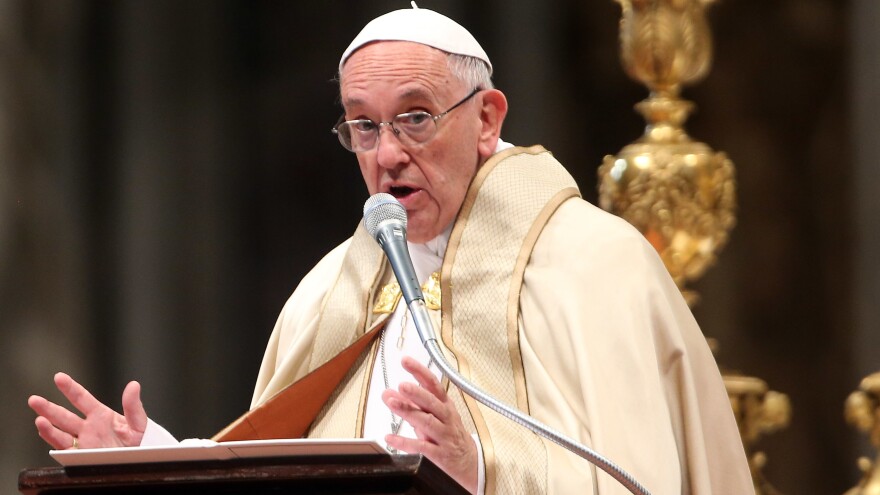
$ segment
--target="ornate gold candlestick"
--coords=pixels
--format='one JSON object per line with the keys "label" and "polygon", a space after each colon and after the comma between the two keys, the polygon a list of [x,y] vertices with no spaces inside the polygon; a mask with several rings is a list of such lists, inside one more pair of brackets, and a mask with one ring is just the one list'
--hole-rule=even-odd
{"label": "ornate gold candlestick", "polygon": [[[626,219],[640,230],[657,250],[673,278],[690,305],[696,302],[696,294],[685,288],[687,282],[698,279],[715,260],[735,223],[735,169],[727,155],[689,137],[682,126],[695,105],[678,97],[681,87],[704,78],[711,64],[712,50],[711,36],[703,11],[712,0],[616,0],[622,7],[620,30],[622,62],[628,74],[648,87],[649,97],[635,106],[648,122],[643,136],[620,151],[617,156],[607,155],[599,169],[599,199],[601,207]],[[766,455],[753,451],[759,437],[787,425],[792,412],[786,395],[768,390],[767,384],[758,378],[726,373],[724,379],[750,464],[757,495],[769,495],[778,493],[764,478],[761,469],[766,463]]]}
{"label": "ornate gold candlestick", "polygon": [[698,279],[714,261],[717,253],[727,242],[729,232],[735,223],[735,193],[734,166],[724,153],[716,153],[706,144],[692,140],[684,130],[683,125],[694,105],[678,97],[681,86],[701,79],[708,72],[711,61],[711,38],[703,13],[705,0],[616,0],[622,5],[621,40],[623,64],[628,74],[648,87],[651,95],[635,107],[647,121],[645,133],[639,140],[627,146],[616,156],[607,155],[599,171],[600,206],[627,219],[641,231],[657,250],[681,290],[690,303],[695,301],[695,294],[684,289],[686,281]]}
{"label": "ornate gold candlestick", "polygon": [[[865,377],[860,384],[859,390],[852,393],[847,399],[845,407],[845,416],[847,421],[863,432],[868,433],[873,447],[880,449],[880,372]],[[857,486],[847,491],[845,495],[875,495],[880,494],[880,458],[876,458],[873,462],[868,457],[863,457],[858,460],[858,465],[864,474],[863,478]]]}

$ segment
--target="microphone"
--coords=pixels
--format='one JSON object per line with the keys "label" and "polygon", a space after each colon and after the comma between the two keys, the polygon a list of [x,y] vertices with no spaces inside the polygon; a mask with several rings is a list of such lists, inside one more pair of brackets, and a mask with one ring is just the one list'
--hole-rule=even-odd
{"label": "microphone", "polygon": [[391,195],[386,193],[379,193],[369,197],[364,206],[364,224],[367,230],[383,249],[391,264],[408,306],[415,299],[424,299],[415,272],[408,250],[406,242],[406,234],[407,216],[405,208]]}
{"label": "microphone", "polygon": [[[382,248],[390,262],[394,273],[423,345],[428,346],[427,342],[432,341],[436,344],[436,338],[431,320],[424,302],[424,298],[411,259],[406,242],[406,231],[407,217],[405,208],[391,195],[386,193],[377,193],[369,198],[364,205],[364,227]],[[437,361],[428,347],[428,352],[435,363]]]}
{"label": "microphone", "polygon": [[635,495],[651,495],[648,491],[628,473],[602,455],[541,423],[533,418],[501,402],[482,391],[463,377],[448,363],[439,346],[415,273],[406,242],[406,210],[391,194],[377,193],[369,198],[364,205],[364,226],[385,252],[400,286],[417,331],[430,357],[444,375],[462,391],[496,412],[537,434],[556,443],[590,462],[604,471]]}

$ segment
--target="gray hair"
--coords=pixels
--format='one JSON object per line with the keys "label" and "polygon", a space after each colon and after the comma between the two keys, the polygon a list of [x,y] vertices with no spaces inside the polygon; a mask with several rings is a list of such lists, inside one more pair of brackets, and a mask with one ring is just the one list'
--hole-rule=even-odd
{"label": "gray hair", "polygon": [[483,60],[470,56],[455,54],[447,54],[447,66],[452,75],[467,85],[470,89],[479,88],[484,90],[494,88],[487,64]]}

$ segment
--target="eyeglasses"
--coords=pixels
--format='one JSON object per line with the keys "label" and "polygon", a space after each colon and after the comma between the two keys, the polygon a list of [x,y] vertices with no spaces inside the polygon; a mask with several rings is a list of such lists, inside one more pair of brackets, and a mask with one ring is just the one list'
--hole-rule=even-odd
{"label": "eyeglasses", "polygon": [[393,132],[403,144],[408,145],[423,143],[431,139],[437,133],[437,122],[453,110],[461,105],[478,93],[482,89],[477,87],[468,95],[447,110],[435,116],[425,111],[410,112],[397,115],[390,121],[378,123],[368,119],[363,119],[344,121],[344,114],[330,132],[336,134],[343,147],[355,153],[369,151],[376,147],[380,130],[382,126],[390,125]]}

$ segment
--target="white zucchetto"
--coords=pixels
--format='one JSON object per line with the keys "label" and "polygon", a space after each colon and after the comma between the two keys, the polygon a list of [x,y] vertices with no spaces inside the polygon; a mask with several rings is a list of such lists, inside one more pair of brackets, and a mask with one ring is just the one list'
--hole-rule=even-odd
{"label": "white zucchetto", "polygon": [[352,53],[366,44],[377,41],[410,41],[433,47],[448,53],[470,56],[484,61],[488,65],[490,76],[492,72],[492,65],[486,53],[470,32],[450,18],[431,10],[419,8],[412,2],[413,8],[393,11],[376,18],[367,24],[354,39],[341,57],[339,67],[340,73],[345,62]]}

